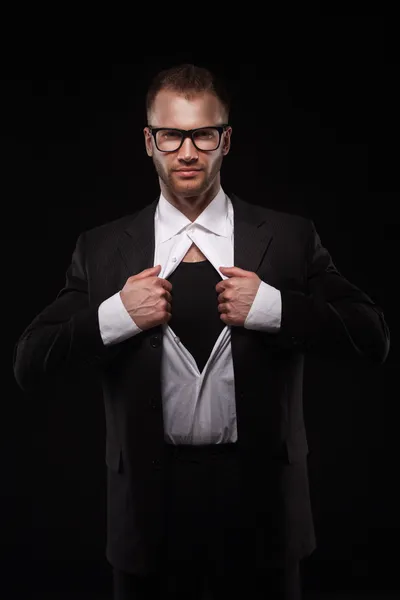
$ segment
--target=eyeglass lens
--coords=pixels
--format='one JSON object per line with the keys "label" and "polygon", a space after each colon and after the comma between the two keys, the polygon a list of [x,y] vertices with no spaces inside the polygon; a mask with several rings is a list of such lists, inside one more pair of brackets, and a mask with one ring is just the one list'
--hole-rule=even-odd
{"label": "eyeglass lens", "polygon": [[[193,134],[195,145],[202,150],[214,150],[218,147],[219,137],[219,133],[217,129],[211,128],[196,130]],[[158,148],[162,151],[173,151],[180,147],[182,139],[182,134],[178,131],[163,129],[156,132],[156,141]]]}

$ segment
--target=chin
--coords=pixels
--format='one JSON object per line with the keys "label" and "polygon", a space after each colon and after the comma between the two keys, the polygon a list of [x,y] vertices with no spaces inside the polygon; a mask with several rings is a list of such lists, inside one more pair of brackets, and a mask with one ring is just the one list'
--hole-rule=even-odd
{"label": "chin", "polygon": [[180,190],[200,190],[204,188],[204,182],[199,182],[192,180],[187,180],[178,183],[174,182],[173,189]]}
{"label": "chin", "polygon": [[192,182],[188,182],[185,184],[176,187],[181,191],[189,191],[193,190],[194,192],[198,193],[204,190],[204,186],[197,183]]}

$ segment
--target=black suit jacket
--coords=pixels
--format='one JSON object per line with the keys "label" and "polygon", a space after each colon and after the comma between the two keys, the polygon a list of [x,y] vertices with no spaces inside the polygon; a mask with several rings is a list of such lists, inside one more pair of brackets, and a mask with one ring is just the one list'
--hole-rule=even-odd
{"label": "black suit jacket", "polygon": [[[272,334],[232,326],[231,342],[235,379],[238,441],[244,468],[250,510],[268,513],[275,528],[270,538],[272,552],[281,557],[302,557],[311,553],[316,546],[308,485],[307,462],[308,445],[303,415],[303,371],[305,354],[311,352],[334,357],[365,360],[377,364],[383,363],[389,351],[389,332],[381,309],[363,292],[344,278],[335,267],[328,252],[323,246],[311,220],[247,203],[229,192],[234,207],[234,265],[257,273],[260,278],[281,291],[282,301],[281,330]],[[154,265],[154,214],[159,197],[134,214],[84,232],[79,236],[66,277],[66,284],[55,300],[40,313],[21,335],[14,352],[14,370],[16,379],[22,389],[32,391],[51,378],[66,375],[73,369],[91,368],[101,378],[106,414],[107,514],[107,558],[115,567],[132,572],[147,572],[152,569],[159,548],[163,500],[164,441],[160,373],[163,331],[160,325],[110,347],[104,347],[99,331],[98,308],[101,302],[122,288],[128,277]]]}

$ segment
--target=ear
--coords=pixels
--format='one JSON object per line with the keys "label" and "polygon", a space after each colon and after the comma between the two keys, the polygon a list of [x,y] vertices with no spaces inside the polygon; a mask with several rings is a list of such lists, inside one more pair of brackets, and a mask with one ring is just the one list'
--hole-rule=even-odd
{"label": "ear", "polygon": [[231,142],[232,128],[230,125],[229,127],[227,127],[223,135],[223,154],[224,156],[228,154],[230,149]]}
{"label": "ear", "polygon": [[153,155],[152,136],[152,135],[148,127],[145,127],[143,131],[144,132],[145,144],[146,151],[148,156],[152,156]]}

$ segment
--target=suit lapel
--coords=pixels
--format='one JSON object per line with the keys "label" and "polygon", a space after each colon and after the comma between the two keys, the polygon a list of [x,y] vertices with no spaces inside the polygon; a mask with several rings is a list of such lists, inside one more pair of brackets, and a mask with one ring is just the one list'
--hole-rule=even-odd
{"label": "suit lapel", "polygon": [[[228,196],[232,202],[234,213],[234,265],[243,269],[255,272],[257,271],[270,246],[273,237],[271,226],[263,216],[250,204],[242,200],[231,192]],[[137,213],[123,232],[119,241],[119,250],[123,263],[123,271],[121,280],[124,284],[127,278],[153,266],[155,246],[154,223],[154,217],[159,198],[158,196],[155,200]]]}
{"label": "suit lapel", "polygon": [[123,271],[121,280],[125,282],[127,278],[144,270],[153,266],[155,245],[154,222],[155,211],[158,203],[159,196],[155,200],[137,213],[132,219],[123,232],[119,240],[118,247],[123,263]]}
{"label": "suit lapel", "polygon": [[265,217],[260,216],[253,206],[237,197],[232,192],[229,196],[232,202],[234,213],[234,266],[250,271],[257,272],[260,265],[269,248],[273,237],[271,225],[266,221]]}

